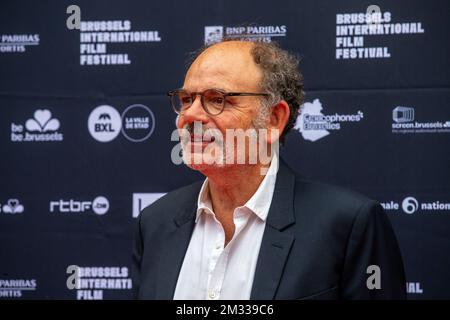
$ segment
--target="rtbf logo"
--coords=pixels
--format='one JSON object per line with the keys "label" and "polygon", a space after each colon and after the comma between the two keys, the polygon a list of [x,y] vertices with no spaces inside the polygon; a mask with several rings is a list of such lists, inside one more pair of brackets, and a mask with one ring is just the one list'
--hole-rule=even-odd
{"label": "rtbf logo", "polygon": [[100,215],[106,214],[109,209],[109,203],[108,199],[102,196],[100,196],[91,201],[79,201],[71,199],[69,200],[63,200],[61,199],[57,201],[50,201],[50,212],[71,213],[83,213],[88,212],[92,210],[95,214]]}

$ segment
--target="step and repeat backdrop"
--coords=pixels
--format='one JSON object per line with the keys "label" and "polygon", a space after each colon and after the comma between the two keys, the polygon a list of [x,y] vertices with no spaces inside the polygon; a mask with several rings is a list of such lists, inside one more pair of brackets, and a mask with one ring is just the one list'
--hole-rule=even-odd
{"label": "step and repeat backdrop", "polygon": [[[410,299],[450,299],[450,2],[433,0],[369,1],[352,0],[340,1],[309,0],[249,1],[201,0],[179,1],[5,1],[0,3],[0,299],[126,299],[131,297],[131,251],[134,222],[140,210],[171,190],[200,179],[201,175],[171,161],[171,154],[177,143],[171,137],[176,118],[166,97],[167,91],[181,86],[190,54],[204,44],[226,37],[246,38],[251,41],[274,41],[301,57],[300,67],[305,79],[306,101],[281,153],[282,157],[295,169],[307,177],[357,190],[381,202],[393,224],[403,255],[407,277],[406,288]],[[73,289],[74,266],[79,266],[79,286]]]}

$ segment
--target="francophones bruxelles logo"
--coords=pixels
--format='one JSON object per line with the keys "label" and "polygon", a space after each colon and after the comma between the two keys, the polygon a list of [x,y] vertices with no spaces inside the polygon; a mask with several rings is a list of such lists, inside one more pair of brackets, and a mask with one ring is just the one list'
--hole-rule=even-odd
{"label": "francophones bruxelles logo", "polygon": [[142,104],[134,104],[129,106],[123,111],[122,116],[114,107],[107,105],[102,105],[95,108],[90,114],[88,118],[88,128],[89,132],[94,139],[100,142],[109,142],[115,139],[121,133],[128,140],[132,142],[141,142],[146,140],[153,134],[155,127],[155,117],[150,108]]}
{"label": "francophones bruxelles logo", "polygon": [[0,212],[2,212],[6,214],[13,214],[23,213],[24,211],[24,207],[20,202],[18,199],[8,199],[6,203],[2,205],[0,203]]}
{"label": "francophones bruxelles logo", "polygon": [[34,112],[33,117],[26,120],[25,125],[15,123],[11,123],[11,142],[56,142],[63,141],[63,134],[59,130],[61,125],[59,120],[53,116],[51,111],[48,109],[38,109]]}
{"label": "francophones bruxelles logo", "polygon": [[341,123],[348,122],[360,122],[364,117],[363,112],[358,110],[355,114],[339,114],[337,113],[328,115],[323,113],[323,106],[319,99],[316,99],[312,102],[305,102],[301,107],[301,111],[296,120],[294,127],[295,130],[299,131],[304,139],[314,142],[329,135],[331,131],[336,131],[341,129]]}
{"label": "francophones bruxelles logo", "polygon": [[256,41],[271,42],[273,38],[285,37],[287,33],[287,25],[265,25],[229,26],[218,25],[214,26],[204,26],[204,41],[206,45],[212,44],[221,41],[224,37],[229,39],[233,38],[237,38],[246,40],[251,41]]}
{"label": "francophones bruxelles logo", "polygon": [[91,201],[87,200],[65,199],[54,200],[50,201],[50,212],[53,213],[94,213],[98,215],[102,215],[106,214],[109,210],[110,206],[109,202],[107,198],[103,196],[99,196]]}

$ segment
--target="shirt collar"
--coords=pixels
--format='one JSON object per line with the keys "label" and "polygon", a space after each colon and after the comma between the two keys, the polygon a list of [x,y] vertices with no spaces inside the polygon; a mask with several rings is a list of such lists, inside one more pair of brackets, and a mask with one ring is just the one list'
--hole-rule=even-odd
{"label": "shirt collar", "polygon": [[[265,221],[269,211],[274,192],[279,163],[278,154],[275,154],[272,158],[270,166],[264,178],[260,184],[257,190],[253,195],[243,206],[247,208],[257,215],[261,220]],[[202,212],[214,214],[209,192],[209,183],[208,178],[206,178],[200,190],[197,205],[196,222],[197,222]]]}

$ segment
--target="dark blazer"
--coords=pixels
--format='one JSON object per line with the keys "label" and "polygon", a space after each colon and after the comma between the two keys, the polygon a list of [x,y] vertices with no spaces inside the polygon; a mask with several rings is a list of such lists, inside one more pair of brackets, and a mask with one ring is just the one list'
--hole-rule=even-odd
{"label": "dark blazer", "polygon": [[[264,300],[269,299],[404,299],[406,295],[406,286],[402,259],[395,235],[388,219],[379,204],[361,195],[341,188],[309,181],[296,174],[280,159],[280,167],[261,245],[250,299]],[[172,299],[175,291],[177,280],[195,223],[198,195],[203,182],[198,182],[171,192],[143,210],[138,219],[133,254],[133,286],[137,299]],[[369,265],[378,265],[381,271],[381,289],[368,289],[366,283],[372,273],[366,273]]]}

